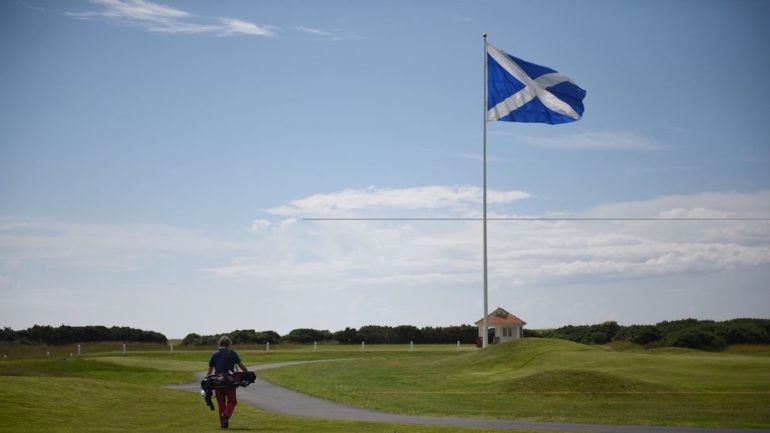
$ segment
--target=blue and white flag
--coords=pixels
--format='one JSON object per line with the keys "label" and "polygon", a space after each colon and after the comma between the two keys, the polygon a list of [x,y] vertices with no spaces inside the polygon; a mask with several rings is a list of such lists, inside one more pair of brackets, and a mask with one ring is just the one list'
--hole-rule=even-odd
{"label": "blue and white flag", "polygon": [[565,76],[547,67],[530,63],[509,55],[490,44],[487,44],[487,86],[488,90],[487,113],[487,120],[557,124],[575,121],[581,119],[584,109],[582,101],[587,93]]}

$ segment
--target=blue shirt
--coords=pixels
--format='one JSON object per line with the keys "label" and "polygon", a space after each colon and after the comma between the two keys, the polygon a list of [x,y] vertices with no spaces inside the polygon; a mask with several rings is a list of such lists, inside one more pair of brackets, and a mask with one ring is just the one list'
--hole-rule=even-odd
{"label": "blue shirt", "polygon": [[216,374],[234,370],[234,365],[242,362],[236,352],[225,348],[220,348],[220,349],[212,353],[209,363],[209,367],[214,367]]}

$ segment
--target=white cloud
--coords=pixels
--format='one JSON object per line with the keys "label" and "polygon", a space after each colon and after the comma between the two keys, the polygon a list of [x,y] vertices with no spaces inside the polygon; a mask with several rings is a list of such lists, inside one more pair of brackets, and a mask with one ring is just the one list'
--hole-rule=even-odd
{"label": "white cloud", "polygon": [[302,32],[322,36],[335,36],[335,33],[307,27],[297,26],[295,29]]}
{"label": "white cloud", "polygon": [[[49,312],[46,302],[71,302],[74,295],[94,300],[126,323],[136,320],[131,312],[142,311],[148,295],[179,306],[184,313],[171,321],[163,314],[142,319],[140,326],[171,330],[173,337],[194,331],[218,332],[238,328],[291,330],[279,326],[340,328],[376,323],[384,324],[449,325],[478,319],[482,270],[481,223],[477,221],[304,221],[298,218],[302,213],[363,215],[372,209],[375,213],[437,210],[440,215],[459,216],[479,211],[478,191],[472,187],[433,186],[397,189],[367,188],[312,195],[287,202],[266,218],[256,218],[251,225],[258,237],[235,228],[231,234],[208,235],[173,227],[105,224],[101,225],[19,219],[0,220],[0,294],[18,299],[19,308],[0,311],[20,324],[42,311],[63,323],[84,313],[76,305]],[[724,296],[738,290],[744,300],[719,314],[750,315],[766,297],[766,277],[770,272],[770,222],[764,221],[498,221],[489,223],[490,303],[513,309],[530,323],[548,324],[583,323],[627,317],[643,317],[625,297],[635,300],[659,299],[666,304],[666,316],[656,316],[659,320],[698,315],[700,311],[716,311],[709,304],[697,311],[691,302],[701,282],[742,277],[740,286],[725,287]],[[571,216],[598,217],[727,215],[731,217],[770,216],[770,190],[753,193],[704,193],[607,204]],[[209,311],[212,292],[259,300],[259,314],[234,315],[227,323],[197,320]],[[499,191],[494,200],[508,205],[530,195],[517,191]],[[723,302],[719,291],[712,287],[708,302]],[[127,304],[120,312],[112,303],[116,295]],[[672,297],[680,288],[694,295],[680,299]],[[286,315],[301,318],[301,322],[284,325]]]}
{"label": "white cloud", "polygon": [[712,217],[761,218],[770,216],[770,191],[761,191],[752,193],[720,192],[708,192],[691,195],[675,195],[661,196],[653,199],[612,203],[595,207],[584,214],[590,217],[663,217],[674,214],[692,217]]}
{"label": "white cloud", "polygon": [[250,231],[255,232],[259,232],[267,229],[271,226],[271,222],[269,220],[263,219],[255,219],[250,229]]}
{"label": "white cloud", "polygon": [[[426,216],[439,217],[480,216],[479,205],[484,197],[481,188],[474,186],[449,187],[445,186],[426,186],[397,189],[382,188],[348,189],[334,193],[323,194],[321,193],[291,201],[287,204],[268,209],[268,213],[281,216],[312,217],[373,217],[377,216],[402,217],[422,217]],[[488,205],[507,205],[533,196],[523,191],[510,191],[488,190]],[[413,211],[427,212],[431,214],[411,215],[404,214]]]}
{"label": "white cloud", "polygon": [[0,231],[7,231],[25,228],[29,226],[27,223],[19,221],[2,221],[4,222],[0,222]]}
{"label": "white cloud", "polygon": [[145,28],[150,31],[163,33],[212,34],[222,36],[239,35],[251,35],[272,37],[276,28],[271,26],[261,26],[235,18],[220,18],[199,16],[176,8],[143,0],[91,0],[98,9],[79,12],[68,12],[67,15],[80,19],[90,19],[99,18]]}
{"label": "white cloud", "polygon": [[623,150],[636,151],[655,150],[663,148],[661,144],[649,138],[632,133],[624,132],[584,132],[580,133],[554,136],[525,136],[519,138],[522,143],[545,148],[572,150]]}
{"label": "white cloud", "polygon": [[224,28],[221,34],[224,35],[243,34],[261,36],[274,36],[274,32],[268,27],[261,27],[249,22],[237,19],[229,18],[222,18],[221,21],[224,25]]}
{"label": "white cloud", "polygon": [[[489,253],[490,275],[499,287],[550,282],[564,283],[574,278],[628,279],[711,272],[770,264],[770,223],[765,221],[535,221],[531,222],[491,222],[489,228]],[[338,287],[381,287],[398,284],[409,286],[469,285],[478,279],[481,256],[481,223],[474,221],[407,222],[377,221],[313,222],[305,221],[271,239],[260,249],[286,252],[284,256],[240,258],[236,265],[209,268],[216,275],[264,281],[287,277],[297,286]],[[466,215],[473,211],[478,213],[479,191],[473,187],[449,187],[434,186],[398,189],[351,189],[329,194],[318,194],[295,200],[268,212],[282,216],[359,216],[368,212],[428,210],[438,209],[446,216]],[[770,191],[745,194],[709,193],[603,205],[574,216],[595,217],[620,217],[711,218],[770,215]],[[508,203],[531,196],[519,191],[497,191],[489,202]]]}
{"label": "white cloud", "polygon": [[5,249],[5,254],[0,255],[0,259],[6,259],[8,264],[30,261],[65,264],[83,267],[127,269],[140,267],[144,264],[167,259],[173,260],[184,255],[202,257],[225,253],[230,254],[248,249],[248,245],[241,241],[223,240],[175,227],[146,225],[84,224],[42,220],[27,219],[7,222],[9,226],[15,225],[19,228],[0,231],[0,243]]}
{"label": "white cloud", "polygon": [[323,30],[315,28],[301,26],[297,26],[293,28],[298,31],[316,36],[323,37],[331,41],[337,41],[345,39],[366,39],[359,35],[347,34],[343,34],[336,30]]}
{"label": "white cloud", "polygon": [[66,14],[73,17],[82,19],[99,18],[104,18],[117,20],[150,23],[168,23],[180,19],[189,18],[194,16],[187,12],[169,7],[139,0],[93,0],[90,2],[102,8],[94,10],[79,12],[67,12]]}
{"label": "white cloud", "polygon": [[282,232],[290,229],[297,223],[297,219],[295,218],[288,218],[281,221],[277,228],[277,231]]}

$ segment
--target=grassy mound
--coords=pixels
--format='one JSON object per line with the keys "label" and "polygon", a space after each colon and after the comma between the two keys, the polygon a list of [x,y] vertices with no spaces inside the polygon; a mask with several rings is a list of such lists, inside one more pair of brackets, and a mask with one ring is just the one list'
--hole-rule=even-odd
{"label": "grassy mound", "polygon": [[675,388],[618,375],[588,370],[577,370],[565,369],[563,370],[549,370],[536,373],[523,377],[505,381],[499,385],[499,389],[504,392],[521,393],[649,393],[673,391]]}
{"label": "grassy mound", "polygon": [[770,358],[764,356],[682,350],[614,350],[610,347],[590,346],[557,339],[524,339],[488,347],[484,350],[455,353],[409,353],[366,356],[337,363],[320,363],[270,370],[260,373],[261,378],[311,395],[383,411],[420,415],[457,416],[621,424],[655,424],[699,426],[770,427]]}
{"label": "grassy mound", "polygon": [[502,344],[490,345],[486,350],[479,350],[452,358],[445,358],[440,360],[436,367],[442,367],[454,370],[473,372],[487,372],[496,373],[525,368],[536,360],[540,361],[549,359],[553,354],[562,353],[592,351],[597,350],[589,346],[564,340],[550,339],[526,339],[516,340]]}
{"label": "grassy mound", "polygon": [[[45,359],[0,361],[0,380],[4,387],[0,397],[0,432],[94,432],[153,432],[174,433],[219,431],[217,414],[208,410],[198,394],[166,389],[165,384],[192,381],[190,361],[176,361],[169,354],[164,361],[150,354],[139,354],[122,357],[99,357],[95,359]],[[329,433],[386,433],[405,431],[417,433],[464,432],[482,432],[476,429],[449,428],[438,426],[407,426],[383,423],[316,420],[311,418],[292,418],[262,411],[240,403],[230,424],[232,430],[255,431],[266,433],[297,433],[306,432]],[[201,357],[199,365],[206,366],[205,354],[191,355]]]}

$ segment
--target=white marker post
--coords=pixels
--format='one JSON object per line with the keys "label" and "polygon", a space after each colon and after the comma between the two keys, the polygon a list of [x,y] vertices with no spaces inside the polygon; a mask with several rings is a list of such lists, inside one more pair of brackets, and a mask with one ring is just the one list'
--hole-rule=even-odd
{"label": "white marker post", "polygon": [[413,351],[413,341],[410,341],[410,353],[414,352]]}
{"label": "white marker post", "polygon": [[362,341],[361,346],[361,352],[364,352],[365,343],[366,342]]}
{"label": "white marker post", "polygon": [[460,342],[458,339],[457,344],[457,352],[461,351],[460,350]]}
{"label": "white marker post", "polygon": [[317,350],[317,341],[314,341],[313,353],[314,352],[318,351]]}
{"label": "white marker post", "polygon": [[270,345],[269,341],[267,342],[266,343],[266,352],[268,352],[269,354],[270,349]]}
{"label": "white marker post", "polygon": [[173,343],[170,343],[170,354],[173,354],[174,352],[174,348]]}
{"label": "white marker post", "polygon": [[126,343],[123,343],[122,346],[122,355],[125,356],[126,356]]}
{"label": "white marker post", "polygon": [[81,346],[79,343],[77,346],[77,356],[80,357],[81,355]]}

